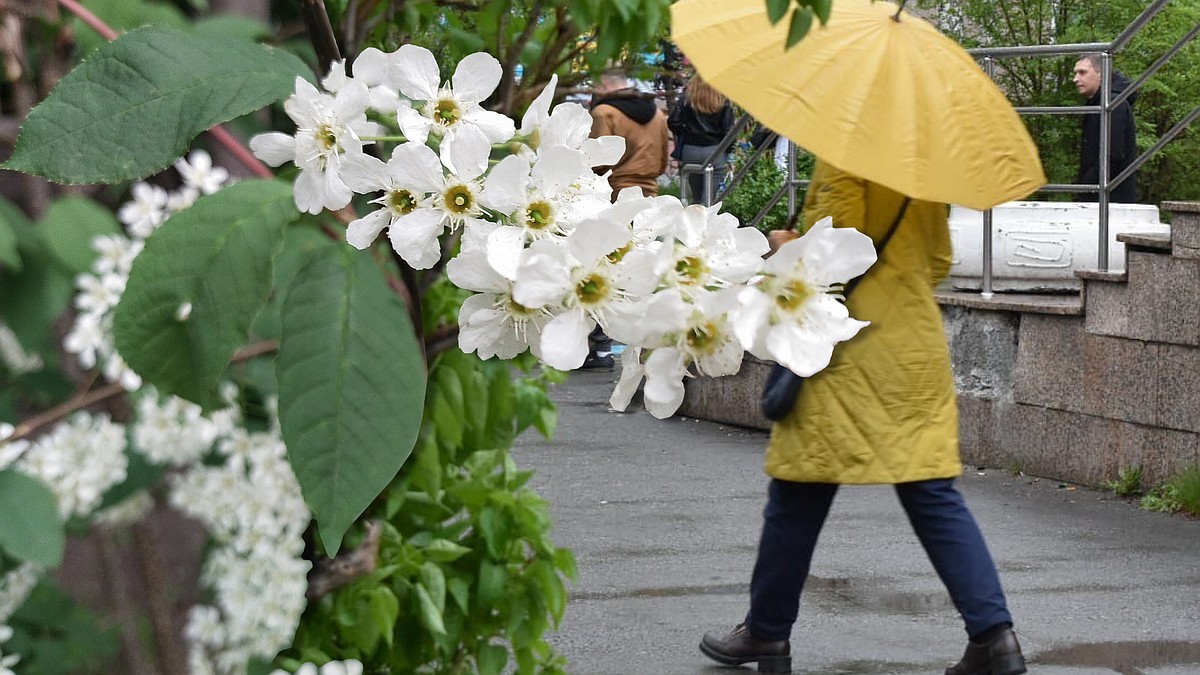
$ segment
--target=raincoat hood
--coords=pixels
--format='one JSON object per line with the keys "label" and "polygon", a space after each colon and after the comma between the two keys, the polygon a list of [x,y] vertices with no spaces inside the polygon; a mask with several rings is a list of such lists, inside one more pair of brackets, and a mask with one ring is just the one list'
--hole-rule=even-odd
{"label": "raincoat hood", "polygon": [[652,96],[632,89],[623,89],[598,97],[594,107],[598,107],[602,105],[610,105],[616,108],[640,125],[645,125],[654,119],[658,109]]}

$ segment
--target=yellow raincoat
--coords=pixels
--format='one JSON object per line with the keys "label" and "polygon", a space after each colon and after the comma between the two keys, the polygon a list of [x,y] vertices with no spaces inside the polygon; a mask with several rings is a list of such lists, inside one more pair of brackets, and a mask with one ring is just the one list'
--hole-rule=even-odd
{"label": "yellow raincoat", "polygon": [[[947,205],[913,200],[888,245],[847,301],[851,317],[872,322],[854,338],[836,346],[829,367],[805,382],[793,413],[773,426],[765,467],[770,476],[788,481],[851,484],[889,484],[960,476],[956,395],[941,314],[931,291],[948,274],[951,263]],[[855,227],[879,244],[898,213],[904,196],[818,161],[803,209],[807,226],[828,215],[838,227]]]}

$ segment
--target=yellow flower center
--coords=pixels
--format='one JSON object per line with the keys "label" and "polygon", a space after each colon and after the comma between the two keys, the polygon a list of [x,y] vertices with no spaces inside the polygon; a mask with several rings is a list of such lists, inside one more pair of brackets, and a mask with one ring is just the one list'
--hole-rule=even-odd
{"label": "yellow flower center", "polygon": [[469,187],[461,185],[455,185],[446,190],[443,196],[444,203],[447,210],[456,215],[464,215],[472,211],[475,204],[475,198]]}
{"label": "yellow flower center", "polygon": [[507,296],[505,303],[505,309],[511,316],[523,318],[535,315],[537,311],[524,306],[517,302],[511,296]]}
{"label": "yellow flower center", "polygon": [[788,312],[794,311],[803,305],[805,301],[813,295],[813,289],[801,280],[796,279],[789,282],[776,292],[775,297],[776,305],[781,309]]}
{"label": "yellow flower center", "polygon": [[592,274],[580,281],[577,285],[575,291],[580,303],[584,305],[593,305],[601,303],[609,297],[611,290],[608,280],[603,276],[599,274]]}
{"label": "yellow flower center", "polygon": [[435,105],[433,117],[434,121],[443,126],[448,127],[453,125],[460,121],[462,113],[456,101],[452,99],[441,99]]}
{"label": "yellow flower center", "polygon": [[335,132],[331,125],[322,122],[317,128],[315,132],[315,136],[319,146],[322,150],[327,152],[333,150],[337,144],[337,137]]}
{"label": "yellow flower center", "polygon": [[707,321],[702,324],[694,327],[689,330],[685,337],[685,341],[692,353],[703,354],[711,353],[714,349],[718,342],[717,338],[719,333],[719,329],[713,321]]}
{"label": "yellow flower center", "polygon": [[678,260],[675,267],[676,277],[679,284],[684,285],[700,285],[708,278],[710,270],[707,264],[702,258],[695,256],[687,256]]}
{"label": "yellow flower center", "polygon": [[634,247],[633,242],[631,241],[621,248],[608,254],[607,258],[610,263],[615,264],[621,261]]}
{"label": "yellow flower center", "polygon": [[394,189],[388,193],[386,200],[387,207],[392,211],[400,215],[404,215],[410,213],[416,209],[418,205],[418,200],[414,194],[405,189]]}
{"label": "yellow flower center", "polygon": [[552,206],[543,200],[529,204],[527,208],[525,221],[526,227],[532,230],[542,230],[551,226],[554,222]]}

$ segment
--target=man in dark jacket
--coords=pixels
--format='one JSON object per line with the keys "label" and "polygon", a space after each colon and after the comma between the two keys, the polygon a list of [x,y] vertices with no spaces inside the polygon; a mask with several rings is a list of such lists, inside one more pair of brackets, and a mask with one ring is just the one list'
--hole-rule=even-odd
{"label": "man in dark jacket", "polygon": [[[1132,110],[1132,105],[1136,97],[1135,93],[1112,111],[1111,119],[1110,168],[1109,177],[1110,181],[1127,168],[1137,156],[1136,133]],[[1100,129],[1100,114],[1085,114],[1083,120],[1080,153],[1080,165],[1077,183],[1084,184],[1099,184]],[[1101,60],[1099,54],[1087,54],[1080,58],[1074,68],[1074,83],[1079,91],[1086,99],[1086,105],[1099,105],[1101,101]],[[1117,203],[1133,203],[1137,201],[1136,173],[1130,176],[1111,192],[1111,201]],[[1115,97],[1128,88],[1131,82],[1125,75],[1113,70],[1111,85],[1111,96]],[[1082,194],[1077,197],[1081,201],[1097,201],[1096,194]]]}

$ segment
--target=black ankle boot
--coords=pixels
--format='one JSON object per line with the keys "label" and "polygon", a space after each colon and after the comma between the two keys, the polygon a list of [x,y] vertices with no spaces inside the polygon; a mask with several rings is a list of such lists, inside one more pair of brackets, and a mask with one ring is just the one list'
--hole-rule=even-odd
{"label": "black ankle boot", "polygon": [[788,640],[761,640],[751,635],[745,624],[740,624],[729,632],[711,632],[705,634],[699,646],[702,653],[714,660],[725,665],[740,665],[753,662],[758,663],[758,671],[762,673],[791,673],[790,646]]}
{"label": "black ankle boot", "polygon": [[945,671],[945,675],[1019,675],[1027,672],[1025,661],[1014,631],[1010,628],[1006,628],[986,643],[980,644],[969,642],[962,660]]}

